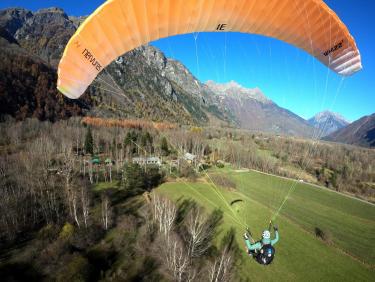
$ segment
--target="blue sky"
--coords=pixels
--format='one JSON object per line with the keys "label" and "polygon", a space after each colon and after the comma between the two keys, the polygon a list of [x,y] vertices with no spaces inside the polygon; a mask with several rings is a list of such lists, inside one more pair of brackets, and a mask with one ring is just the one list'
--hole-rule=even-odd
{"label": "blue sky", "polygon": [[[235,33],[199,33],[196,42],[192,34],[177,36],[164,39],[151,43],[166,53],[167,57],[172,57],[183,62],[200,81],[214,80],[221,83],[234,80],[246,87],[259,87],[269,97],[279,105],[292,111],[305,118],[309,118],[317,112],[327,108],[340,113],[352,121],[364,116],[375,112],[375,64],[373,26],[373,12],[375,8],[375,1],[367,0],[327,0],[326,2],[338,15],[348,27],[354,37],[361,52],[364,70],[344,80],[304,52],[292,46],[277,40],[255,35]],[[40,0],[34,1],[0,0],[0,8],[4,8],[17,6],[26,8],[34,11],[41,8],[56,6],[64,9],[68,14],[77,16],[89,14],[104,1],[100,0],[81,1],[59,0]]]}

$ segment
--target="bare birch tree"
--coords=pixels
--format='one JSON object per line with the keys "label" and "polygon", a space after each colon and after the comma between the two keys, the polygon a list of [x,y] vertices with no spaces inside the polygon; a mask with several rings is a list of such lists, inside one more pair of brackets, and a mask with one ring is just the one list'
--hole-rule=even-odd
{"label": "bare birch tree", "polygon": [[169,240],[162,248],[164,251],[166,264],[169,270],[176,281],[186,281],[185,277],[188,276],[189,271],[190,267],[190,260],[184,248],[182,243],[178,239],[176,236],[169,238]]}
{"label": "bare birch tree", "polygon": [[92,185],[94,183],[93,174],[93,165],[91,160],[86,161],[88,162],[88,168],[89,180]]}
{"label": "bare birch tree", "polygon": [[82,185],[81,188],[81,196],[82,212],[84,224],[87,229],[88,226],[89,216],[90,198],[87,188],[85,185]]}
{"label": "bare birch tree", "polygon": [[109,197],[106,195],[102,195],[101,211],[103,228],[107,231],[111,224],[111,221],[112,211]]}
{"label": "bare birch tree", "polygon": [[209,217],[198,207],[194,206],[188,213],[185,226],[186,226],[186,230],[182,234],[187,244],[188,250],[188,255],[193,258],[202,256],[208,249],[211,245],[210,243],[215,233],[216,228],[222,217],[221,213],[214,211]]}
{"label": "bare birch tree", "polygon": [[153,219],[156,223],[158,227],[159,231],[164,237],[168,244],[170,235],[176,216],[177,209],[175,205],[169,199],[163,198],[153,193],[152,200],[151,202],[153,211],[152,216],[153,214]]}
{"label": "bare birch tree", "polygon": [[210,282],[224,282],[231,281],[232,276],[233,258],[233,254],[230,253],[226,247],[222,252],[220,256],[216,258],[213,262],[210,262],[208,267],[209,279]]}
{"label": "bare birch tree", "polygon": [[78,199],[78,195],[77,191],[73,190],[71,191],[70,192],[70,199],[72,207],[73,217],[78,227],[80,228],[80,222],[78,216],[78,207],[79,209],[78,203],[79,205]]}
{"label": "bare birch tree", "polygon": [[[53,142],[47,135],[43,135],[33,141],[26,152],[20,155],[20,159],[24,167],[24,172],[19,177],[24,179],[20,179],[23,185],[28,188],[36,206],[37,207],[34,212],[38,213],[40,211],[47,223],[52,222],[56,215],[53,213],[59,209],[58,205],[55,200],[59,189],[55,189],[55,182],[50,172],[52,156],[57,151]],[[57,207],[55,207],[56,203]]]}

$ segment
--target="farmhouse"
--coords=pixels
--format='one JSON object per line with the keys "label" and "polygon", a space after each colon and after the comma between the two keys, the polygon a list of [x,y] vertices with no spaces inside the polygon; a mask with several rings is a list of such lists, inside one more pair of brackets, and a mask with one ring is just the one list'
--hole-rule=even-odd
{"label": "farmhouse", "polygon": [[154,165],[161,166],[162,162],[160,158],[158,157],[136,157],[132,159],[133,164],[134,163],[136,163],[140,165]]}
{"label": "farmhouse", "polygon": [[197,156],[190,153],[185,153],[183,158],[187,161],[190,162],[192,162],[196,160]]}

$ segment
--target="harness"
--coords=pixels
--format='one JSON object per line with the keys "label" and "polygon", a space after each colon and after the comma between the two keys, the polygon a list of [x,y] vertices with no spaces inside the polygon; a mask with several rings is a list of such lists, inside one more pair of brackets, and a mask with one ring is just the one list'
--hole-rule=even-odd
{"label": "harness", "polygon": [[255,257],[258,263],[265,265],[267,265],[271,263],[274,257],[275,251],[274,247],[270,244],[265,244],[267,245],[262,245],[262,248],[257,252],[256,257]]}

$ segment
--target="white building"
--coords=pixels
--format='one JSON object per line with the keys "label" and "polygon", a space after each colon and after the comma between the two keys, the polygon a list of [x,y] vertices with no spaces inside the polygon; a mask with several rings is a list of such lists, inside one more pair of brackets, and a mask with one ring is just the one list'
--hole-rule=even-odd
{"label": "white building", "polygon": [[197,156],[190,153],[185,153],[184,155],[184,159],[187,161],[191,162],[195,161],[197,157],[195,157]]}
{"label": "white building", "polygon": [[140,165],[154,165],[161,166],[162,162],[160,158],[158,157],[136,157],[132,159],[133,164],[134,163],[136,163]]}

